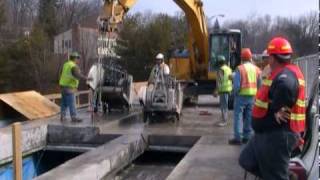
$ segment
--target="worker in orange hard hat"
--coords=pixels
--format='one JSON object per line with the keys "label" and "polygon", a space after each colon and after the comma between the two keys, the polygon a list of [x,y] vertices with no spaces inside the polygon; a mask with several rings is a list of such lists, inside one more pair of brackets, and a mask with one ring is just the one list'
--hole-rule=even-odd
{"label": "worker in orange hard hat", "polygon": [[285,38],[279,37],[275,37],[269,43],[267,49],[269,56],[269,61],[271,72],[257,93],[252,115],[253,119],[252,124],[255,133],[241,153],[239,160],[240,166],[263,179],[270,179],[285,180],[289,179],[288,167],[291,153],[294,149],[303,144],[303,141],[300,135],[305,131],[305,84],[304,77],[299,67],[291,62],[293,50],[289,42]]}
{"label": "worker in orange hard hat", "polygon": [[[261,84],[260,79],[260,74],[261,72],[259,68],[252,63],[252,54],[250,48],[244,48],[241,52],[241,57],[243,64],[239,65],[235,73],[233,81],[234,98],[234,106],[233,129],[234,137],[229,140],[229,144],[234,145],[241,145],[242,143],[246,143],[249,139],[251,135],[251,113],[255,96],[259,85]],[[240,124],[243,118],[243,129],[242,138],[240,131]]]}
{"label": "worker in orange hard hat", "polygon": [[241,59],[244,61],[251,61],[252,59],[252,54],[250,49],[248,48],[243,48],[241,51]]}

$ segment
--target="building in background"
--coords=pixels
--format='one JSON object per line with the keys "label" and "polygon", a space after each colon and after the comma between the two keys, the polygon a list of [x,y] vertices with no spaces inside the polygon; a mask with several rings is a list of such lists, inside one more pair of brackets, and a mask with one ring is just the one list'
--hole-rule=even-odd
{"label": "building in background", "polygon": [[98,28],[96,21],[97,21],[97,15],[89,16],[79,23],[73,25],[71,29],[65,31],[59,34],[54,37],[54,53],[61,58],[61,62],[67,59],[69,54],[73,51],[76,51],[80,53],[82,57],[82,60],[80,65],[84,72],[87,72],[91,65],[95,62],[97,62],[98,57],[104,56],[115,57],[116,55],[115,50],[117,34],[113,33],[109,33],[103,38],[99,37]]}
{"label": "building in background", "polygon": [[[66,55],[74,51],[78,51],[85,58],[93,59],[98,58],[98,55],[107,56],[105,55],[112,56],[116,56],[114,48],[116,46],[116,42],[117,34],[113,33],[110,33],[103,37],[102,38],[97,35],[99,35],[97,26],[96,22],[97,16],[93,17],[89,17],[84,20],[78,24],[73,25],[72,28],[55,36],[54,41],[54,53],[60,55]],[[99,42],[99,48],[97,47]]]}

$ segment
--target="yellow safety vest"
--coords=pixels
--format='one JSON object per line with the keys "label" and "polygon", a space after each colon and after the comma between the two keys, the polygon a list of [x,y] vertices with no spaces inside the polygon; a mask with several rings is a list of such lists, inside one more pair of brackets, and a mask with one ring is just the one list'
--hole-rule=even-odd
{"label": "yellow safety vest", "polygon": [[68,61],[64,63],[62,72],[60,77],[59,84],[60,86],[74,88],[74,89],[78,88],[79,82],[79,80],[72,75],[72,69],[77,66],[76,63],[70,60],[68,60]]}
{"label": "yellow safety vest", "polygon": [[232,71],[230,67],[226,65],[224,65],[220,68],[223,72],[223,77],[220,77],[219,80],[220,80],[218,88],[218,92],[221,93],[227,93],[232,91],[232,82],[229,78],[232,73]]}
{"label": "yellow safety vest", "polygon": [[254,65],[250,63],[246,63],[241,65],[238,67],[240,73],[241,79],[241,86],[239,94],[245,96],[255,96],[257,92],[257,77],[259,76],[260,70]]}

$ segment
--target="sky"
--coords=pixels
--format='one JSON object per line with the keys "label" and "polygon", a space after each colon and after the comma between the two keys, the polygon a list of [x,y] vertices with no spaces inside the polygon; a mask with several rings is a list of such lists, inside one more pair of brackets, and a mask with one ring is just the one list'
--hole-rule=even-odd
{"label": "sky", "polygon": [[[272,16],[280,16],[293,17],[304,14],[313,10],[318,10],[319,7],[318,0],[203,0],[205,13],[209,17],[219,14],[223,14],[226,16],[220,20],[243,19],[249,18],[248,17],[253,14],[262,15],[268,14]],[[144,12],[149,10],[153,12],[158,12],[167,13],[173,15],[181,9],[175,4],[173,0],[138,0],[137,2],[130,11],[130,13],[140,12]]]}

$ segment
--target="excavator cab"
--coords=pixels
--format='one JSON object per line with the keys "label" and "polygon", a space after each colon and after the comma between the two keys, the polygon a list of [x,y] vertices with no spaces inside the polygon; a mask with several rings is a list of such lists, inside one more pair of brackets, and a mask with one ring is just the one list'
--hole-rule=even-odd
{"label": "excavator cab", "polygon": [[[241,47],[242,42],[241,31],[237,29],[233,29],[225,30],[216,29],[210,34],[209,43],[209,48],[208,79],[211,80],[215,80],[216,76],[215,72],[219,69],[219,65],[217,62],[217,58],[219,55],[223,55],[227,61],[227,65],[233,70],[239,65],[241,64]],[[229,109],[233,109],[233,103],[234,97],[231,95],[228,100],[228,107]]]}
{"label": "excavator cab", "polygon": [[217,56],[222,55],[226,58],[227,62],[228,65],[234,70],[241,62],[241,57],[240,59],[241,51],[241,31],[236,29],[231,29],[229,30],[217,30],[213,31],[210,35],[209,42],[209,64],[208,73],[209,79],[214,79],[215,75],[214,76],[214,72],[218,69]]}

